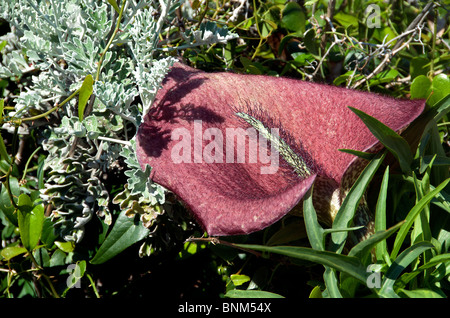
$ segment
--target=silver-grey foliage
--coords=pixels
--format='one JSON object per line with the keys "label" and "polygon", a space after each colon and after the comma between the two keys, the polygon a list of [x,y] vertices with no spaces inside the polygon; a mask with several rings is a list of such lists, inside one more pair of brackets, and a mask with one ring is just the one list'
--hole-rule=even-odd
{"label": "silver-grey foliage", "polygon": [[[119,159],[123,156],[128,182],[125,188],[136,199],[123,208],[162,205],[165,201],[166,189],[149,181],[150,167],[142,171],[135,157],[133,136],[144,115],[151,106],[156,93],[170,67],[176,61],[158,48],[159,34],[167,28],[165,24],[182,1],[163,0],[155,1],[127,0],[125,5],[119,31],[103,57],[100,72],[98,66],[104,50],[113,33],[119,13],[106,1],[82,0],[3,0],[0,4],[0,15],[10,23],[12,32],[1,39],[8,42],[2,52],[2,60],[0,64],[0,78],[19,77],[33,73],[31,85],[23,88],[15,100],[15,110],[7,115],[18,119],[31,116],[31,112],[46,112],[65,99],[80,87],[87,75],[98,76],[93,86],[92,109],[81,122],[78,117],[76,97],[48,117],[49,122],[40,127],[44,136],[43,147],[47,154],[44,165],[46,173],[45,187],[41,191],[41,198],[53,206],[53,217],[61,235],[67,240],[80,241],[85,233],[85,225],[95,214],[103,218],[104,222],[111,223],[110,198],[103,179],[104,173],[120,167]],[[235,36],[227,30],[209,24],[198,31],[188,31],[183,36],[188,42],[183,47],[194,46],[227,41]],[[31,129],[39,125],[37,121],[27,128]],[[148,212],[144,224],[150,225]],[[162,213],[152,213],[155,219]],[[124,1],[117,1],[120,7]]]}

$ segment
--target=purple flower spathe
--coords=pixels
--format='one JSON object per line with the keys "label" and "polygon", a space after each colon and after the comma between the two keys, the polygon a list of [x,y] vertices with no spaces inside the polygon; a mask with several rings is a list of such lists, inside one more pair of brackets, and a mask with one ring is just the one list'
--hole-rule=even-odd
{"label": "purple flower spathe", "polygon": [[[156,97],[154,105],[146,116],[137,134],[137,156],[142,168],[147,164],[152,167],[151,178],[176,194],[192,212],[209,235],[226,235],[245,234],[265,228],[281,218],[295,207],[314,183],[314,205],[322,221],[330,222],[337,211],[341,197],[342,182],[356,170],[356,156],[338,151],[343,148],[366,151],[380,147],[379,143],[362,122],[347,106],[354,107],[376,118],[395,131],[401,131],[423,112],[425,102],[421,100],[403,100],[331,86],[284,78],[223,73],[205,73],[177,63],[170,71]],[[236,114],[239,110],[249,112],[263,122],[282,127],[281,137],[288,135],[289,142],[301,157],[307,158],[312,173],[304,177],[293,177],[292,169],[284,164],[274,174],[263,174],[260,169],[268,163],[249,162],[250,151],[248,146],[244,162],[226,162],[224,153],[222,162],[207,162],[200,156],[193,158],[204,150],[212,140],[205,138],[205,131],[221,131],[225,137],[228,129],[248,128]],[[174,138],[174,131],[190,132],[190,138],[192,160],[185,162],[173,162],[173,150],[181,141],[180,136]],[[223,137],[224,149],[230,146],[230,141]],[[200,122],[202,135],[197,136]],[[247,138],[246,146],[251,142]]]}

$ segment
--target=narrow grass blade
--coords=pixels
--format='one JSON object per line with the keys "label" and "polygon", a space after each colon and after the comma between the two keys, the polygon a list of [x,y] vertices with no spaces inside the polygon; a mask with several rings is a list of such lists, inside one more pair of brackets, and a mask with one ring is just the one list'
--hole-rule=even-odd
{"label": "narrow grass blade", "polygon": [[[374,227],[375,229],[375,233],[377,232],[386,230],[386,206],[387,194],[389,178],[389,165],[385,171],[381,185],[379,194],[376,206]],[[375,250],[377,260],[382,260],[383,258],[385,262],[390,265],[390,260],[386,242],[387,241],[383,240],[376,245]]]}
{"label": "narrow grass blade", "polygon": [[384,297],[390,298],[395,297],[395,298],[399,297],[394,290],[394,284],[397,279],[401,273],[405,268],[425,251],[434,247],[434,245],[428,242],[424,242],[422,241],[408,248],[399,255],[392,264],[387,271],[380,290],[379,291],[379,296]]}
{"label": "narrow grass blade", "polygon": [[450,253],[446,253],[444,254],[436,255],[436,256],[432,258],[426,263],[421,266],[415,270],[411,272],[403,274],[399,279],[401,281],[402,285],[403,286],[404,286],[408,283],[415,277],[424,271],[428,269],[430,269],[442,263],[449,262],[450,262]]}
{"label": "narrow grass blade", "polygon": [[401,222],[392,227],[387,230],[378,232],[375,233],[365,240],[362,241],[353,247],[348,254],[348,256],[352,256],[356,257],[361,260],[368,254],[369,254],[372,249],[379,244],[383,242],[386,243],[385,240],[398,230],[404,222]]}
{"label": "narrow grass blade", "polygon": [[351,149],[338,149],[339,151],[351,154],[364,159],[368,160],[372,160],[375,156],[375,154],[366,152],[359,151]]}
{"label": "narrow grass blade", "polygon": [[410,298],[445,298],[445,296],[438,293],[430,289],[424,289],[406,290],[402,289],[401,292],[402,292],[408,296]]}
{"label": "narrow grass blade", "polygon": [[349,107],[366,125],[371,132],[397,159],[403,172],[408,175],[410,175],[411,171],[410,165],[413,159],[413,156],[411,152],[410,147],[407,141],[390,128],[379,121],[373,117],[355,108]]}
{"label": "narrow grass blade", "polygon": [[3,116],[4,104],[4,99],[0,99],[0,124],[3,120]]}
{"label": "narrow grass blade", "polygon": [[401,227],[396,237],[391,255],[391,259],[396,258],[398,254],[406,236],[414,221],[419,214],[422,210],[441,190],[446,187],[450,180],[450,178],[442,183],[437,187],[424,196],[411,210],[406,217],[405,222]]}
{"label": "narrow grass blade", "polygon": [[308,238],[313,249],[322,251],[325,250],[324,241],[324,231],[317,219],[317,215],[313,205],[312,194],[313,188],[312,186],[306,194],[304,198],[303,211],[303,215],[307,232]]}
{"label": "narrow grass blade", "polygon": [[284,297],[278,294],[265,291],[257,290],[229,290],[224,296],[228,298],[284,298]]}
{"label": "narrow grass blade", "polygon": [[291,246],[269,246],[245,244],[233,244],[234,246],[246,249],[278,254],[287,256],[291,258],[304,260],[313,262],[328,266],[338,271],[346,273],[364,282],[366,278],[366,273],[365,269],[357,258],[326,251],[320,251],[305,247]]}
{"label": "narrow grass blade", "polygon": [[[339,210],[333,223],[332,228],[348,228],[351,224],[355,213],[360,201],[375,173],[385,158],[385,152],[382,155],[378,154],[365,168],[353,186],[344,200]],[[330,251],[341,252],[348,235],[348,232],[339,232],[337,233],[332,233],[331,238],[331,244]]]}
{"label": "narrow grass blade", "polygon": [[329,266],[325,266],[325,271],[323,275],[324,280],[326,287],[326,289],[330,298],[341,298],[343,297],[340,291],[338,281],[335,270]]}

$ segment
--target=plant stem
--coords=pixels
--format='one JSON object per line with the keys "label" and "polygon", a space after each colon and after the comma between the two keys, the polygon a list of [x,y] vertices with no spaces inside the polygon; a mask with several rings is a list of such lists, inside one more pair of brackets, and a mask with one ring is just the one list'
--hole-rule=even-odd
{"label": "plant stem", "polygon": [[34,116],[17,120],[13,122],[19,125],[23,122],[26,121],[33,121],[42,118],[44,118],[49,115],[53,112],[57,110],[61,107],[68,102],[78,94],[81,88],[72,93],[68,98],[65,99],[65,100],[48,111],[44,113]]}
{"label": "plant stem", "polygon": [[430,70],[428,74],[429,74],[430,79],[432,79],[434,72],[434,64],[435,50],[436,44],[437,26],[437,12],[436,8],[434,14],[435,12],[433,23],[434,23],[433,30],[432,43],[432,47],[430,63]]}
{"label": "plant stem", "polygon": [[34,265],[39,271],[40,275],[46,280],[49,286],[52,293],[55,298],[60,298],[53,285],[53,284],[49,278],[44,272],[43,274],[43,270],[37,262],[32,253],[33,252],[29,252],[29,255],[31,260]]}
{"label": "plant stem", "polygon": [[114,31],[107,44],[100,56],[100,60],[99,60],[96,74],[95,79],[95,81],[98,81],[99,79],[100,74],[104,57],[106,53],[111,45],[115,37],[116,36],[120,26],[120,22],[122,18],[123,12],[126,4],[126,0],[123,0],[123,1],[119,14]]}
{"label": "plant stem", "polygon": [[38,147],[38,148],[34,150],[34,151],[29,157],[29,159],[28,159],[24,168],[24,174],[23,172],[22,180],[24,180],[26,176],[26,174],[29,170],[28,169],[29,164],[34,156],[41,148],[42,147]]}
{"label": "plant stem", "polygon": [[97,298],[101,298],[95,286],[95,284],[91,276],[91,274],[90,276],[87,272],[86,275],[91,283],[91,285],[95,294]]}

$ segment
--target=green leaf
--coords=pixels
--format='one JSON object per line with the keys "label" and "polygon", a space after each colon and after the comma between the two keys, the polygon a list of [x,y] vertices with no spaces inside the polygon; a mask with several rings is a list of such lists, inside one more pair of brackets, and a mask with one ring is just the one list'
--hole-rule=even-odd
{"label": "green leaf", "polygon": [[125,215],[125,210],[121,212],[121,213],[115,223],[112,230],[103,243],[90,263],[95,264],[101,264],[112,258],[133,244],[145,238],[150,231],[142,225],[138,215],[131,218]]}
{"label": "green leaf", "polygon": [[74,243],[70,241],[66,242],[54,241],[55,245],[62,251],[66,253],[68,253],[73,252],[73,251],[75,247]]}
{"label": "green leaf", "polygon": [[413,80],[417,77],[421,75],[426,76],[429,70],[429,61],[427,58],[421,57],[416,57],[410,60],[410,69],[411,79]]}
{"label": "green leaf", "polygon": [[421,289],[409,290],[401,289],[400,291],[410,298],[444,298],[446,297],[432,290],[428,289]]}
{"label": "green leaf", "polygon": [[231,277],[230,278],[233,283],[236,287],[241,285],[251,280],[249,276],[245,275],[233,274],[229,276]]}
{"label": "green leaf", "polygon": [[[351,225],[354,215],[361,199],[373,176],[385,158],[385,152],[382,155],[378,154],[376,156],[366,167],[356,181],[345,198],[333,222],[332,229],[348,228]],[[338,232],[336,233],[332,233],[331,238],[331,244],[330,250],[338,252],[342,251],[348,234],[347,232]]]}
{"label": "green leaf", "polygon": [[310,0],[308,1],[307,1],[303,4],[306,6],[311,6],[319,1],[320,0]]}
{"label": "green leaf", "polygon": [[387,230],[377,232],[373,234],[367,239],[360,242],[352,248],[348,254],[348,256],[354,256],[358,258],[358,259],[362,259],[370,253],[374,246],[375,246],[381,242],[385,242],[385,240],[398,230],[403,223],[401,222]]}
{"label": "green leaf", "polygon": [[433,78],[432,85],[431,84],[432,93],[427,102],[431,107],[432,107],[445,97],[450,94],[450,80],[446,74],[439,74]]}
{"label": "green leaf", "polygon": [[358,18],[355,16],[342,12],[338,12],[334,15],[334,19],[340,23],[340,24],[346,28],[350,27],[351,26],[355,28],[358,28],[359,23],[358,22]]}
{"label": "green leaf", "polygon": [[436,256],[432,258],[426,263],[421,266],[417,269],[411,272],[403,274],[400,278],[402,285],[402,286],[406,286],[406,284],[412,280],[415,277],[427,269],[433,268],[434,267],[439,264],[447,262],[450,262],[450,253],[446,253],[444,254],[436,255]]}
{"label": "green leaf", "polygon": [[403,172],[408,175],[412,174],[410,165],[413,159],[413,156],[411,152],[410,147],[407,141],[390,128],[379,121],[372,116],[368,115],[361,111],[352,107],[348,107],[357,115],[361,118],[371,132],[397,159]]}
{"label": "green leaf", "polygon": [[4,99],[0,99],[0,123],[2,123],[3,119],[4,102]]}
{"label": "green leaf", "polygon": [[404,223],[401,227],[395,239],[394,245],[391,254],[391,258],[394,259],[397,255],[407,235],[409,230],[417,217],[425,206],[443,189],[444,189],[449,182],[450,178],[443,182],[437,187],[433,190],[428,193],[411,209],[406,218]]}
{"label": "green leaf", "polygon": [[328,266],[337,270],[337,271],[344,272],[358,279],[364,283],[366,279],[366,273],[365,269],[357,258],[326,251],[320,251],[305,247],[291,246],[275,246],[277,247],[260,245],[242,244],[234,244],[235,246],[247,249],[259,251],[284,255],[291,258],[304,260],[317,263]]}
{"label": "green leaf", "polygon": [[308,52],[314,56],[319,58],[319,50],[318,46],[316,42],[315,36],[315,32],[307,32],[304,36],[304,43]]}
{"label": "green leaf", "polygon": [[315,286],[317,287],[314,287],[309,296],[309,298],[322,298],[322,292],[320,286]]}
{"label": "green leaf", "polygon": [[5,260],[9,260],[16,256],[20,255],[27,252],[27,249],[23,247],[15,246],[8,246],[1,250],[0,254]]}
{"label": "green leaf", "polygon": [[21,194],[18,199],[18,219],[20,235],[22,243],[28,251],[32,251],[37,245],[41,236],[43,227],[44,219],[44,208],[43,204],[38,204],[34,206],[29,196],[25,194]]}
{"label": "green leaf", "polygon": [[410,94],[411,92],[411,99],[427,99],[431,92],[431,82],[427,76],[423,75],[418,75],[413,81],[411,85]]}
{"label": "green leaf", "polygon": [[64,293],[63,292],[63,297],[67,291],[71,288],[76,285],[79,280],[84,276],[86,269],[86,261],[83,260],[76,263],[75,266],[71,266],[70,269],[71,271],[69,276],[66,282],[68,287]]}
{"label": "green leaf", "polygon": [[[18,226],[17,213],[15,213],[15,209],[11,201],[11,199],[8,193],[7,187],[3,183],[2,185],[0,195],[0,209],[9,221],[10,222],[17,227]],[[20,187],[17,178],[11,177],[9,179],[9,186],[14,199],[17,203],[17,199],[20,194]]]}
{"label": "green leaf", "polygon": [[11,164],[11,159],[7,151],[6,146],[4,142],[3,138],[0,133],[0,159],[4,160],[9,164]]}
{"label": "green leaf", "polygon": [[[377,28],[376,27],[373,33],[373,38],[378,40],[380,43],[384,41],[386,43],[392,40],[398,35],[394,30],[387,26],[383,27]],[[396,41],[394,41],[390,43],[390,47],[393,47],[396,43]]]}
{"label": "green leaf", "polygon": [[80,89],[79,95],[78,110],[78,116],[80,121],[82,121],[84,116],[84,111],[87,103],[93,91],[93,85],[94,81],[92,75],[91,76],[90,74],[86,76]]}
{"label": "green leaf", "polygon": [[[389,175],[389,165],[385,171],[381,185],[380,190],[380,194],[379,194],[376,206],[374,226],[375,230],[375,234],[377,232],[386,230],[386,205],[388,185]],[[375,246],[376,258],[378,260],[384,259],[387,264],[390,264],[390,260],[387,248],[387,245],[385,239]]]}
{"label": "green leaf", "polygon": [[57,238],[58,237],[54,230],[54,224],[51,218],[45,218],[44,220],[42,232],[41,237],[41,241],[44,245],[45,243],[46,248],[51,249],[54,243],[54,242]]}
{"label": "green leaf", "polygon": [[114,9],[117,13],[120,13],[120,9],[116,1],[114,0],[108,0],[108,3],[112,5]]}
{"label": "green leaf", "polygon": [[450,111],[450,95],[448,95],[445,97],[436,104],[432,106],[434,107],[432,108],[436,109],[437,114],[435,118],[436,121],[438,121]]}
{"label": "green leaf", "polygon": [[433,166],[450,166],[450,157],[441,156],[433,155],[435,156],[428,155],[427,156],[423,156],[419,172],[422,174],[425,172],[432,161],[433,159]]}
{"label": "green leaf", "polygon": [[224,296],[228,298],[284,298],[284,297],[278,294],[273,293],[265,291],[257,290],[229,290]]}
{"label": "green leaf", "polygon": [[422,241],[408,248],[399,255],[392,264],[389,268],[386,273],[380,290],[379,291],[379,296],[391,298],[392,297],[399,297],[394,291],[394,284],[401,272],[421,254],[425,251],[434,247],[432,243]]}
{"label": "green leaf", "polygon": [[313,249],[322,251],[325,250],[324,241],[324,231],[317,219],[317,215],[313,205],[312,196],[313,186],[305,195],[303,206],[304,221],[305,223],[306,229],[311,246]]}
{"label": "green leaf", "polygon": [[326,287],[326,292],[328,292],[328,297],[335,298],[342,298],[342,295],[339,289],[337,276],[335,270],[329,266],[325,266],[325,270],[323,276]]}
{"label": "green leaf", "polygon": [[375,156],[375,154],[366,152],[359,151],[351,149],[337,149],[342,152],[351,154],[364,159],[368,160],[372,160]]}
{"label": "green leaf", "polygon": [[0,45],[0,51],[4,49],[3,48],[7,45],[8,42],[9,41],[5,40],[1,42]]}
{"label": "green leaf", "polygon": [[281,22],[283,27],[292,32],[297,32],[299,36],[302,36],[305,30],[305,15],[299,4],[295,2],[288,2],[282,11],[282,18]]}
{"label": "green leaf", "polygon": [[396,78],[398,77],[399,73],[397,70],[393,69],[388,69],[390,70],[386,70],[379,73],[370,80],[370,85],[372,86],[381,84],[389,82],[391,82]]}

